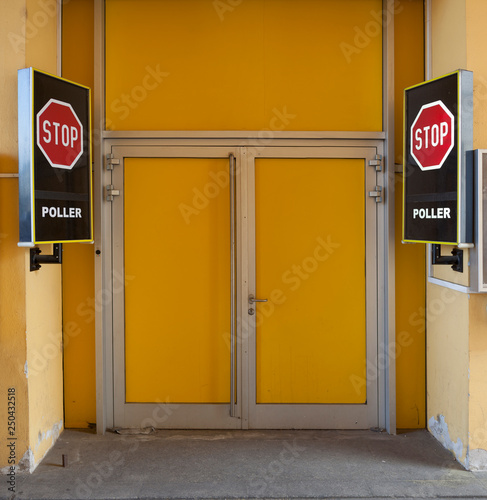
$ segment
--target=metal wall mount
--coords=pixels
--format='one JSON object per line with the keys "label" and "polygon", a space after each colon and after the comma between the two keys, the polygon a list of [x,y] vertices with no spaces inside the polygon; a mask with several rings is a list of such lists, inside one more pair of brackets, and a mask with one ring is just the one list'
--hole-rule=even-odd
{"label": "metal wall mount", "polygon": [[450,265],[454,271],[461,272],[463,273],[463,250],[455,247],[451,252],[452,256],[441,256],[441,244],[432,244],[432,257],[431,261],[432,265]]}
{"label": "metal wall mount", "polygon": [[62,243],[53,243],[53,255],[41,255],[41,249],[37,247],[30,249],[30,271],[36,271],[40,269],[42,264],[62,264]]}

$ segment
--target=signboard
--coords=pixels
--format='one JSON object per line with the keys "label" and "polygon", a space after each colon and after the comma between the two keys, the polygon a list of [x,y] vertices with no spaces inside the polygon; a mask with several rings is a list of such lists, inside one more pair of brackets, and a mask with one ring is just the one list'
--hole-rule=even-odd
{"label": "signboard", "polygon": [[19,246],[31,246],[41,243],[92,242],[93,238],[90,100],[90,89],[64,79],[30,68],[18,71],[19,179]]}
{"label": "signboard", "polygon": [[467,152],[473,149],[473,74],[468,71],[460,70],[443,77],[421,83],[405,90],[404,103],[405,131],[404,144],[403,241],[408,242],[443,243],[448,244],[471,243],[473,239],[472,215],[473,209],[473,165]]}

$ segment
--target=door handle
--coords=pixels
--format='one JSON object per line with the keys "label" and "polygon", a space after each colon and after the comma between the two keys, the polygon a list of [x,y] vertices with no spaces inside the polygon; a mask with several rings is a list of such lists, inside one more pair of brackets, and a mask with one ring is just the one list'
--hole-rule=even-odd
{"label": "door handle", "polygon": [[249,295],[249,303],[252,304],[256,302],[266,302],[269,300],[267,299],[255,299],[253,295]]}

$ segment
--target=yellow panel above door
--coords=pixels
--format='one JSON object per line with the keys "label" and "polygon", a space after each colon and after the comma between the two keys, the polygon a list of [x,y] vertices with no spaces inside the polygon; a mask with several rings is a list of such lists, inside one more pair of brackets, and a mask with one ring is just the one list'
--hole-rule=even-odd
{"label": "yellow panel above door", "polygon": [[106,106],[107,128],[114,130],[250,130],[268,132],[287,130],[309,130],[382,131],[382,26],[377,20],[382,11],[382,0],[246,0],[233,7],[230,2],[217,2],[198,0],[106,0]]}

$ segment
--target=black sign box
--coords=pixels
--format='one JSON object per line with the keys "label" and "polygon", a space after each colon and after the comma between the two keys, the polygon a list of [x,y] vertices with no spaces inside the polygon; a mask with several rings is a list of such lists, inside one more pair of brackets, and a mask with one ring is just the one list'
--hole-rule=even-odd
{"label": "black sign box", "polygon": [[405,89],[404,102],[404,147],[403,228],[403,241],[443,244],[473,243],[473,169],[472,156],[466,153],[473,149],[473,75],[471,71],[460,70],[453,73]]}
{"label": "black sign box", "polygon": [[86,87],[32,68],[27,68],[18,71],[19,181],[19,246],[30,246],[43,243],[93,242],[93,199],[92,195],[90,89]]}

